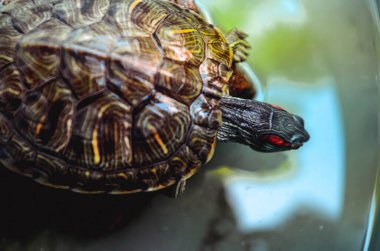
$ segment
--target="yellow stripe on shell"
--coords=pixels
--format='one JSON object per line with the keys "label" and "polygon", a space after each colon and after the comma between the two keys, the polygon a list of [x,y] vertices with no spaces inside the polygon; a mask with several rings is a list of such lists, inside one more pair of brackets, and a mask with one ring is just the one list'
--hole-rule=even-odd
{"label": "yellow stripe on shell", "polygon": [[137,5],[141,2],[143,1],[141,0],[136,0],[130,4],[129,13],[133,13],[132,12]]}
{"label": "yellow stripe on shell", "polygon": [[93,131],[92,139],[92,143],[94,155],[94,164],[97,165],[100,163],[100,154],[98,142],[98,134],[97,129],[96,127]]}
{"label": "yellow stripe on shell", "polygon": [[[99,149],[98,134],[97,127],[95,127],[94,131],[93,129],[92,140],[92,145],[94,156],[94,164],[96,165],[100,164],[101,160],[100,150]],[[103,106],[102,107],[99,111],[98,114],[98,118],[101,118],[106,111],[115,103],[112,102],[108,104]],[[128,108],[126,105],[122,104],[119,103],[118,106],[122,107],[127,110]]]}
{"label": "yellow stripe on shell", "polygon": [[0,95],[3,95],[5,93],[10,93],[14,95],[18,96],[22,93],[20,91],[12,89],[13,88],[7,88],[3,90],[0,90]]}
{"label": "yellow stripe on shell", "polygon": [[117,176],[118,177],[126,179],[130,179],[129,178],[125,173],[118,173]]}
{"label": "yellow stripe on shell", "polygon": [[174,30],[170,32],[173,34],[181,34],[194,32],[198,31],[195,29],[184,29],[180,30]]}
{"label": "yellow stripe on shell", "polygon": [[166,146],[161,138],[159,134],[152,125],[148,125],[148,130],[152,133],[154,138],[161,148],[163,152],[165,155],[168,154],[168,150]]}
{"label": "yellow stripe on shell", "polygon": [[44,114],[39,121],[36,127],[36,134],[39,135],[43,127],[43,125],[46,119],[46,115]]}

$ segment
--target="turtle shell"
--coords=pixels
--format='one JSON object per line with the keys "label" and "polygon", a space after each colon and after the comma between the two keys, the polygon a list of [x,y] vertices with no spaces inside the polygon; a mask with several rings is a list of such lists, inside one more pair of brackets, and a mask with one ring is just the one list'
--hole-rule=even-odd
{"label": "turtle shell", "polygon": [[231,75],[232,51],[221,32],[194,12],[184,9],[169,1],[143,0],[15,0],[1,9],[0,16],[0,162],[9,169],[32,178],[42,184],[87,193],[127,193],[156,190],[173,184],[194,174],[200,166],[212,157],[221,120],[219,99],[228,92],[227,83]]}

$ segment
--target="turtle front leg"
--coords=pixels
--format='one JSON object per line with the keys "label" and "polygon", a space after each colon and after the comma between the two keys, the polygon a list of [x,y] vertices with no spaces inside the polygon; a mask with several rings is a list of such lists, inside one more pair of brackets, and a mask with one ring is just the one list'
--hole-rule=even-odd
{"label": "turtle front leg", "polygon": [[248,73],[243,70],[245,69],[237,69],[236,65],[234,65],[233,68],[233,74],[230,79],[229,86],[229,94],[234,97],[237,97],[245,99],[251,99],[255,97],[256,95],[256,90],[255,85],[252,79],[248,77]]}
{"label": "turtle front leg", "polygon": [[194,11],[199,14],[199,9],[196,3],[195,4],[195,0],[169,0],[169,1],[177,4],[178,5],[179,5],[185,9],[189,9]]}
{"label": "turtle front leg", "polygon": [[245,72],[238,69],[237,64],[246,61],[248,57],[249,53],[250,45],[246,40],[249,35],[235,28],[226,35],[227,42],[233,50],[233,74],[230,80],[229,85],[229,90],[231,96],[243,98],[247,99],[251,99],[255,96],[256,92],[252,79],[249,78]]}
{"label": "turtle front leg", "polygon": [[234,63],[239,63],[245,61],[246,61],[247,58],[249,53],[248,51],[251,47],[249,43],[245,40],[248,36],[249,35],[241,31],[236,28],[235,28],[229,32],[226,36],[226,39],[233,51],[234,55]]}
{"label": "turtle front leg", "polygon": [[187,179],[183,178],[178,181],[178,182],[171,186],[163,190],[163,194],[169,197],[173,198],[177,198],[183,194],[185,190],[186,184],[186,180]]}

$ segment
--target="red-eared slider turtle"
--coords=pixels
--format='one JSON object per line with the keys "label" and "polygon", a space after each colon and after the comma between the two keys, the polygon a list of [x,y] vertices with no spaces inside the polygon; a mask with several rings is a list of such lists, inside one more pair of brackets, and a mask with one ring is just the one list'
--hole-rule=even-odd
{"label": "red-eared slider turtle", "polygon": [[86,193],[103,193],[120,194],[156,190],[174,185],[178,195],[182,190],[185,181],[197,171],[201,165],[212,158],[217,140],[237,142],[248,145],[258,151],[271,152],[298,148],[309,138],[301,118],[272,105],[229,95],[229,89],[239,93],[249,88],[236,69],[236,64],[246,59],[249,46],[244,39],[247,35],[235,29],[225,36],[215,27],[204,20],[192,0],[12,0],[0,10],[0,161],[3,166],[45,185]]}

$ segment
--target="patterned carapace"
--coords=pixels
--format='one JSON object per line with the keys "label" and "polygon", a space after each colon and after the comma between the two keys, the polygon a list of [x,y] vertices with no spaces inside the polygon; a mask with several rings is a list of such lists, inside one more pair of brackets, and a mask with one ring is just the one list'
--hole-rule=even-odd
{"label": "patterned carapace", "polygon": [[39,183],[86,193],[126,193],[156,190],[173,184],[194,174],[201,165],[212,157],[221,120],[219,99],[228,92],[227,84],[232,73],[233,51],[221,32],[195,12],[174,3],[179,1],[139,0],[13,0],[0,11],[0,163],[12,170],[33,178]]}

